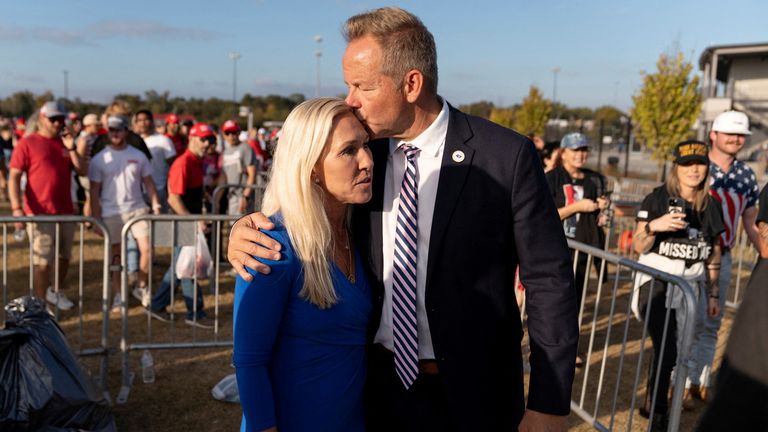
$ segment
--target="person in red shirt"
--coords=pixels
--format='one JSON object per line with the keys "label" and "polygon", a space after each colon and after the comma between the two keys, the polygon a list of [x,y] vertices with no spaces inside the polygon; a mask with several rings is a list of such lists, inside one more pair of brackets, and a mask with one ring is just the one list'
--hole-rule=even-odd
{"label": "person in red shirt", "polygon": [[175,114],[171,114],[166,117],[166,125],[167,131],[166,135],[171,139],[174,144],[177,155],[181,155],[187,147],[188,143],[187,142],[188,138],[181,134],[181,129],[179,117]]}
{"label": "person in red shirt", "polygon": [[[60,136],[65,124],[66,112],[61,105],[55,102],[47,102],[40,108],[38,131],[20,140],[14,150],[10,165],[9,193],[13,215],[17,217],[37,215],[72,215],[74,211],[71,195],[72,167],[80,175],[85,175],[87,171],[86,164],[70,139],[69,146],[65,145]],[[66,223],[60,225],[60,235],[58,243],[59,259],[58,282],[53,284],[58,290],[52,290],[51,265],[55,255],[54,245],[56,228],[55,224],[29,223],[33,239],[34,294],[49,301],[64,310],[70,309],[73,305],[61,291],[67,273],[75,225]],[[27,173],[27,183],[24,196],[24,204],[22,209],[20,182],[23,173]],[[24,229],[24,223],[16,223],[16,229]]]}
{"label": "person in red shirt", "polygon": [[[190,131],[188,147],[172,164],[168,176],[168,204],[175,214],[183,215],[196,214],[202,214],[204,185],[203,158],[209,146],[214,146],[216,142],[216,136],[212,129],[207,124],[199,123],[193,126]],[[181,285],[187,309],[185,322],[189,325],[202,328],[214,328],[207,320],[205,313],[202,294],[198,288],[195,294],[195,285],[193,279],[175,279],[174,286]],[[171,280],[176,277],[170,267],[164,276],[158,291],[154,295],[148,310],[151,316],[162,321],[169,321],[170,315],[165,311],[170,302],[170,294]],[[200,221],[200,230],[204,232],[208,229],[206,224]],[[179,255],[180,247],[176,246],[175,256]],[[197,297],[196,305],[193,297]]]}

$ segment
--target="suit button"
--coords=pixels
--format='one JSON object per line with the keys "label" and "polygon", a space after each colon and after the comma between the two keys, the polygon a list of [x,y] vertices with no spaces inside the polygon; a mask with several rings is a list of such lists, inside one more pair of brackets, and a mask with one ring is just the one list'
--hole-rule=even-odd
{"label": "suit button", "polygon": [[436,310],[437,309],[433,307],[428,310],[433,313],[436,311]]}

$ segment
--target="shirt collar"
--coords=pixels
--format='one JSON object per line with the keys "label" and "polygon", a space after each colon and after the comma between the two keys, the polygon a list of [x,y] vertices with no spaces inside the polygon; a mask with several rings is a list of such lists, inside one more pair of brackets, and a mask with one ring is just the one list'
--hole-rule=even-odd
{"label": "shirt collar", "polygon": [[439,156],[441,148],[443,147],[447,133],[449,118],[449,110],[447,102],[444,98],[440,98],[442,101],[442,109],[431,125],[415,138],[411,141],[401,140],[393,138],[389,139],[390,155],[403,143],[407,143],[420,149],[421,153],[435,157]]}

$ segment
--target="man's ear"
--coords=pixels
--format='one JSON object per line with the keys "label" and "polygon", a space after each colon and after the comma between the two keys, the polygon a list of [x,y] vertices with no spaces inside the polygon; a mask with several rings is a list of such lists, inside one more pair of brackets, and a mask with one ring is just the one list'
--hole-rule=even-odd
{"label": "man's ear", "polygon": [[405,96],[409,103],[413,103],[417,101],[424,88],[424,77],[421,71],[413,69],[405,73],[403,89]]}

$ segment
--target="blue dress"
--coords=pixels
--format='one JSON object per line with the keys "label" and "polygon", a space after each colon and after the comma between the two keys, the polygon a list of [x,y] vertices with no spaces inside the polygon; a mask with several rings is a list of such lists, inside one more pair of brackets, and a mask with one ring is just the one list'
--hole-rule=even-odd
{"label": "blue dress", "polygon": [[248,269],[255,279],[249,283],[237,277],[235,291],[234,320],[234,361],[243,412],[241,431],[260,431],[276,425],[280,432],[303,431],[364,431],[364,423],[362,399],[366,372],[366,331],[372,306],[370,289],[365,278],[359,257],[355,256],[356,282],[352,284],[334,263],[331,267],[333,284],[338,298],[338,303],[328,309],[321,309],[298,296],[303,283],[302,265],[293,248],[285,228],[278,218],[272,218],[276,229],[265,232],[283,245],[281,261],[261,260],[272,268],[268,276]]}

